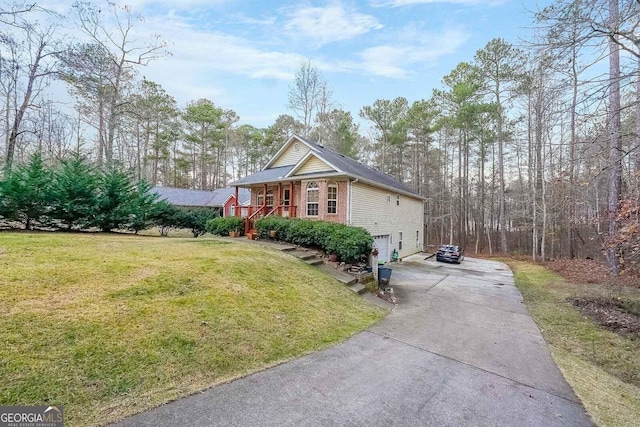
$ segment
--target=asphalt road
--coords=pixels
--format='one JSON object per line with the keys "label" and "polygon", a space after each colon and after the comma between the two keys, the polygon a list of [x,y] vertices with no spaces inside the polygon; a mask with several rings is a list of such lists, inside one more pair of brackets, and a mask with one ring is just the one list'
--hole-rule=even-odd
{"label": "asphalt road", "polygon": [[410,261],[393,265],[391,284],[400,304],[380,323],[337,346],[168,404],[124,420],[118,426],[425,426],[471,425],[477,426],[587,426],[593,423],[554,363],[538,328],[528,313],[508,267],[502,263],[466,258],[461,265],[448,265],[414,256]]}

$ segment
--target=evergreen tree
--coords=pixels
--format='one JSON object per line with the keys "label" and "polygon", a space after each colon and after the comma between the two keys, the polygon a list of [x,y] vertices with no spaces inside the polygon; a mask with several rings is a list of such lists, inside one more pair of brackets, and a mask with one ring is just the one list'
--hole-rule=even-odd
{"label": "evergreen tree", "polygon": [[152,213],[152,219],[153,223],[159,230],[161,236],[167,236],[170,228],[182,226],[182,211],[178,208],[170,204],[164,200],[160,200],[155,203]]}
{"label": "evergreen tree", "polygon": [[25,229],[30,229],[34,221],[42,223],[47,221],[50,212],[52,173],[43,162],[42,156],[39,152],[32,155],[28,163],[13,170],[1,185],[0,214],[9,220],[17,220],[25,224]]}
{"label": "evergreen tree", "polygon": [[94,169],[80,156],[75,156],[70,159],[62,162],[62,166],[56,173],[52,193],[52,217],[60,221],[69,229],[76,227],[84,228],[90,224],[95,214],[96,205],[97,177]]}
{"label": "evergreen tree", "polygon": [[131,204],[134,189],[129,176],[125,173],[111,166],[102,176],[99,182],[96,209],[96,213],[93,225],[99,228],[103,231],[109,231],[126,226],[129,222],[131,211]]}
{"label": "evergreen tree", "polygon": [[162,208],[162,206],[158,206],[157,200],[159,195],[151,192],[152,185],[146,180],[139,180],[133,192],[130,204],[130,220],[128,226],[128,228],[137,234],[140,231],[148,228],[153,224],[155,215],[157,209]]}

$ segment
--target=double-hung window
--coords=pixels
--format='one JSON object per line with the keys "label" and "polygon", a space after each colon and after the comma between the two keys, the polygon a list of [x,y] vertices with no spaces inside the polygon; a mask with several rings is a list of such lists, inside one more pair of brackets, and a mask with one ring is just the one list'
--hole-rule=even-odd
{"label": "double-hung window", "polygon": [[335,183],[330,183],[327,188],[327,214],[337,214],[337,206],[338,188]]}
{"label": "double-hung window", "polygon": [[307,216],[318,216],[319,210],[319,187],[317,182],[309,182],[306,187],[307,196],[306,198],[307,212]]}

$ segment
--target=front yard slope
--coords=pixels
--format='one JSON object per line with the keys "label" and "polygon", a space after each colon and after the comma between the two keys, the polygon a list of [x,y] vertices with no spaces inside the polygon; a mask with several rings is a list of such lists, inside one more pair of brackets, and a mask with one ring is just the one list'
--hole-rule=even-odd
{"label": "front yard slope", "polygon": [[278,252],[264,248],[205,239],[177,239],[98,234],[0,233],[0,391],[0,405],[64,405],[67,425],[101,425],[213,385],[328,346],[344,339],[378,321],[383,315],[381,311],[368,305],[343,286],[319,271]]}

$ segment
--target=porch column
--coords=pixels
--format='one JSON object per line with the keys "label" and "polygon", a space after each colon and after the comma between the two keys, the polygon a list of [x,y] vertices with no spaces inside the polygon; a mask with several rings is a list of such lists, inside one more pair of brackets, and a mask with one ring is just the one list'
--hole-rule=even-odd
{"label": "porch column", "polygon": [[[278,183],[277,196],[277,201],[274,201],[274,205],[277,206],[281,206],[282,204],[282,183]],[[279,216],[282,216],[282,209],[279,209]]]}
{"label": "porch column", "polygon": [[264,191],[263,196],[264,194],[263,201],[263,206],[266,207],[267,191],[267,187],[268,189],[266,182],[264,185]]}
{"label": "porch column", "polygon": [[[292,206],[294,206],[295,205],[294,200],[295,200],[294,195],[294,183],[292,180],[290,183],[290,208],[289,208],[291,212]],[[298,215],[297,208],[293,207],[295,215],[293,215],[293,217],[297,217]]]}

